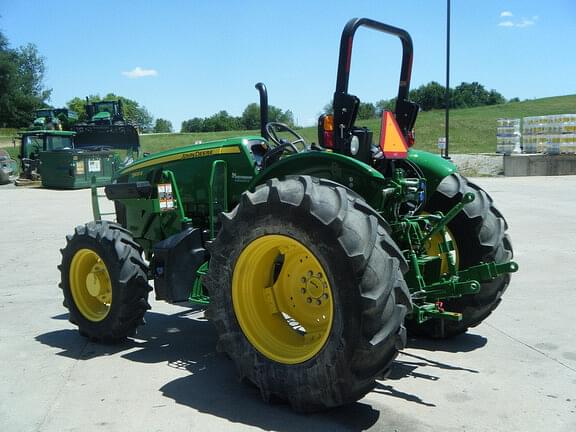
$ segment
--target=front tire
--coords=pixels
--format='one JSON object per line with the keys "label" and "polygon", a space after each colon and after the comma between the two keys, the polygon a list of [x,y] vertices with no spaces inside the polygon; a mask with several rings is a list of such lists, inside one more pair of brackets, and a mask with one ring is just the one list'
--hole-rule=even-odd
{"label": "front tire", "polygon": [[77,325],[81,334],[97,341],[116,342],[134,334],[137,327],[143,323],[144,313],[151,308],[147,300],[150,289],[146,274],[147,267],[142,258],[140,246],[134,241],[130,233],[119,225],[104,221],[97,221],[76,227],[73,235],[67,237],[67,244],[62,251],[62,262],[59,268],[61,272],[61,286],[64,296],[64,305],[69,309],[69,321]]}
{"label": "front tire", "polygon": [[358,400],[373,388],[376,379],[387,371],[398,352],[405,344],[404,316],[411,308],[410,298],[402,274],[406,269],[404,258],[388,234],[383,221],[363,200],[343,187],[330,181],[302,176],[280,180],[274,179],[252,191],[244,193],[238,206],[230,213],[223,215],[223,226],[214,243],[206,282],[211,298],[210,312],[219,336],[219,347],[234,360],[241,376],[257,386],[265,400],[275,397],[289,402],[296,411],[310,412],[337,406]]}

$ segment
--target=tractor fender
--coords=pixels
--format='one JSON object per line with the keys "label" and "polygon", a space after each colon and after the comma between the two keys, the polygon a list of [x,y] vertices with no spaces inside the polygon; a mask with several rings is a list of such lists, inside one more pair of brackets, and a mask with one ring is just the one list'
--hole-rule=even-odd
{"label": "tractor fender", "polygon": [[383,175],[375,169],[364,163],[347,156],[327,151],[310,151],[293,155],[282,159],[260,172],[251,182],[248,189],[253,191],[256,186],[260,185],[273,178],[296,175],[306,175],[333,181],[354,191],[360,195],[372,206],[376,208],[380,205],[382,198],[382,189],[385,183]]}
{"label": "tractor fender", "polygon": [[427,188],[427,196],[430,197],[444,178],[457,171],[457,167],[449,160],[445,159],[438,155],[428,152],[420,150],[410,149],[408,153],[408,160],[420,168],[426,180]]}

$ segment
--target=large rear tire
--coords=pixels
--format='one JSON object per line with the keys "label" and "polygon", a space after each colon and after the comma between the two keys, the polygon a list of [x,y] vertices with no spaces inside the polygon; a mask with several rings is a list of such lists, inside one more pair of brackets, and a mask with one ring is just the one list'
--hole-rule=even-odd
{"label": "large rear tire", "polygon": [[258,387],[264,399],[278,398],[289,402],[295,410],[305,412],[316,411],[357,401],[374,387],[376,378],[385,374],[398,352],[405,344],[404,315],[411,310],[410,297],[401,272],[407,270],[404,258],[388,234],[384,221],[359,197],[336,183],[301,175],[282,180],[273,179],[252,192],[244,192],[239,204],[232,212],[223,215],[222,228],[213,246],[209,270],[206,280],[211,299],[210,313],[219,337],[219,349],[227,353],[236,364],[240,375]]}
{"label": "large rear tire", "polygon": [[[441,211],[445,213],[456,205],[467,192],[475,193],[475,200],[466,206],[448,225],[448,232],[455,245],[458,268],[463,269],[485,262],[505,263],[511,260],[513,256],[511,241],[506,232],[508,226],[502,214],[494,207],[492,198],[480,187],[458,174],[452,174],[442,181],[428,203],[426,211],[430,213]],[[461,321],[450,321],[439,319],[433,319],[420,324],[408,319],[406,324],[410,334],[434,338],[446,338],[458,335],[479,324],[491,314],[501,302],[501,297],[509,285],[511,275],[505,274],[491,281],[481,283],[480,293],[460,297],[444,301],[444,306],[447,311],[460,312],[463,316]]]}
{"label": "large rear tire", "polygon": [[129,232],[117,224],[104,221],[97,221],[76,227],[73,235],[67,237],[66,247],[62,251],[62,263],[59,267],[61,274],[61,286],[64,296],[64,304],[69,310],[69,320],[78,327],[81,334],[97,341],[116,342],[134,334],[137,327],[143,323],[144,313],[151,308],[147,300],[150,287],[147,282],[146,267],[141,255],[142,251]]}

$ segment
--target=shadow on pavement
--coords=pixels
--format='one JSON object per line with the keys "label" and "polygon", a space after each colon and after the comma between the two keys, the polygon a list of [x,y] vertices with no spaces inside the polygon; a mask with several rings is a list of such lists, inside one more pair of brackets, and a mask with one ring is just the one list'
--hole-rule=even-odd
{"label": "shadow on pavement", "polygon": [[409,348],[419,349],[429,351],[438,351],[455,353],[464,352],[470,352],[483,347],[487,344],[487,340],[485,337],[478,335],[469,333],[465,333],[448,339],[411,338],[408,339],[407,346]]}
{"label": "shadow on pavement", "polygon": [[[146,314],[147,325],[140,328],[136,337],[115,345],[106,345],[94,343],[83,337],[74,329],[64,329],[43,334],[34,338],[40,343],[61,349],[58,355],[84,360],[106,355],[117,354],[128,360],[145,363],[166,363],[170,367],[187,370],[189,375],[169,382],[160,389],[164,396],[201,412],[225,418],[232,422],[256,426],[265,429],[293,432],[320,430],[364,430],[374,425],[380,417],[380,411],[366,404],[359,402],[323,413],[306,415],[296,414],[285,404],[264,405],[257,389],[240,383],[232,362],[224,356],[216,353],[216,334],[213,326],[196,311],[185,310],[169,315],[152,312]],[[387,383],[407,377],[412,377],[436,381],[438,377],[417,372],[419,367],[429,367],[478,373],[476,371],[441,363],[404,351],[393,367],[387,381],[377,383],[375,392],[430,407],[436,406],[423,400],[419,396],[402,392]],[[464,335],[449,341],[411,340],[408,347],[425,350],[456,352],[477,349],[486,343],[485,338],[473,335]],[[59,320],[65,319],[67,315],[59,315],[52,318]]]}
{"label": "shadow on pavement", "polygon": [[188,406],[200,412],[209,414],[224,418],[231,422],[255,426],[267,430],[294,432],[321,430],[337,430],[360,431],[369,428],[375,424],[380,416],[380,412],[365,404],[358,402],[341,408],[322,413],[303,415],[293,412],[287,404],[276,404],[264,405],[256,388],[239,383],[235,372],[231,367],[231,362],[222,356],[217,356],[210,368],[170,382],[160,389],[164,396],[173,399],[176,403]]}
{"label": "shadow on pavement", "polygon": [[377,393],[406,400],[407,401],[412,402],[429,407],[435,407],[437,405],[423,401],[420,397],[415,395],[399,391],[390,385],[386,385],[380,382],[379,381],[373,391]]}
{"label": "shadow on pavement", "polygon": [[[216,336],[212,325],[207,321],[198,317],[196,311],[186,310],[170,315],[151,312],[146,314],[147,325],[139,327],[137,336],[116,344],[107,344],[95,343],[80,335],[76,329],[63,329],[39,335],[35,339],[40,343],[62,349],[56,354],[80,360],[85,360],[105,355],[124,353],[122,357],[135,361],[146,363],[168,362],[169,365],[184,369],[193,368],[198,356],[215,355],[214,351]],[[67,314],[52,317],[58,320],[67,319]]]}

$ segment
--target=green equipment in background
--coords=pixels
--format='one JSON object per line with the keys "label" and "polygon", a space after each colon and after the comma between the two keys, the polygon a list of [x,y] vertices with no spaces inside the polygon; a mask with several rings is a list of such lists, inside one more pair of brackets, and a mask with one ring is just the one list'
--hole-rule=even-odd
{"label": "green equipment in background", "polygon": [[[115,173],[124,165],[130,162],[139,155],[140,147],[137,128],[123,119],[121,101],[105,101],[86,105],[86,111],[90,121],[78,123],[69,122],[67,126],[71,125],[72,131],[56,130],[63,125],[64,114],[70,120],[72,111],[50,109],[38,110],[35,125],[52,125],[51,130],[35,130],[24,132],[21,137],[21,174],[16,185],[36,185],[41,181],[42,187],[58,189],[75,189],[92,187],[90,185],[102,186],[110,183]],[[120,155],[120,151],[126,154],[124,160]],[[54,119],[60,119],[57,124]]]}
{"label": "green equipment in background", "polygon": [[132,152],[138,152],[140,148],[138,130],[136,125],[126,120],[123,111],[123,105],[121,100],[114,100],[95,102],[90,103],[87,97],[86,99],[85,111],[89,120],[75,124],[73,130],[77,133],[76,144],[77,148],[111,147],[117,149],[123,149]]}
{"label": "green equipment in background", "polygon": [[102,186],[110,183],[112,178],[122,162],[118,155],[109,149],[101,150],[86,150],[75,148],[77,149],[54,151],[47,151],[40,153],[41,173],[42,186],[47,188],[60,189],[70,189],[89,188],[94,184],[97,186]]}
{"label": "green equipment in background", "polygon": [[37,130],[69,130],[78,121],[78,117],[77,113],[66,108],[42,108],[34,111],[35,117],[30,129]]}
{"label": "green equipment in background", "polygon": [[[115,205],[114,220],[102,220],[96,187],[92,192],[94,220],[75,228],[62,251],[61,286],[71,322],[90,340],[117,341],[133,335],[144,319],[152,279],[156,299],[175,303],[189,300],[206,311],[206,317],[215,324],[219,349],[230,357],[242,378],[256,385],[265,400],[284,399],[297,411],[317,411],[356,401],[370,391],[380,377],[385,376],[410,332],[414,336],[446,338],[458,335],[481,323],[498,305],[518,265],[514,261],[506,221],[486,192],[459,174],[454,164],[430,153],[415,150],[413,130],[419,107],[408,99],[413,53],[411,36],[401,29],[365,18],[350,20],[342,32],[333,112],[319,117],[318,143],[310,143],[284,123],[269,122],[266,87],[260,83],[261,135],[237,137],[169,150],[136,161],[120,170],[104,193]],[[354,35],[361,26],[399,37],[403,52],[395,113],[383,112],[380,143],[372,143],[373,131],[355,125],[360,99],[347,91]]]}
{"label": "green equipment in background", "polygon": [[41,163],[40,159],[40,155],[45,152],[60,151],[68,151],[74,149],[74,139],[75,133],[70,131],[50,130],[32,130],[23,132],[20,134],[20,150],[19,154],[20,164],[20,173],[19,177],[16,181],[16,185],[22,186],[27,185],[38,185],[40,181],[40,167]]}

